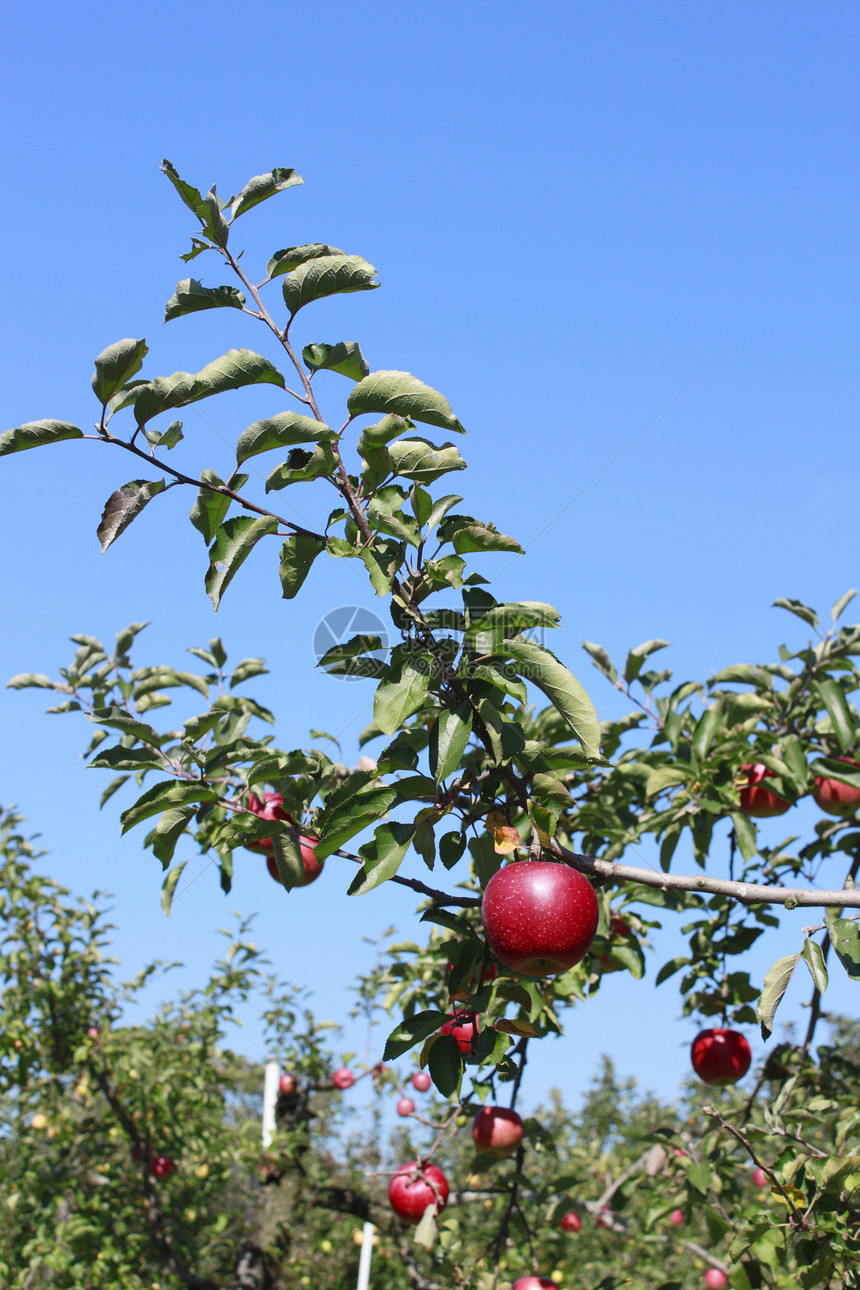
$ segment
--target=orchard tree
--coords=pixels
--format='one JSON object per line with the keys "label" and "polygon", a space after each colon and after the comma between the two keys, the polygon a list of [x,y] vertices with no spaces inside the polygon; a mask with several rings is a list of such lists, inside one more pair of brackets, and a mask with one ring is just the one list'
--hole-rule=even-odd
{"label": "orchard tree", "polygon": [[[386,880],[412,890],[430,938],[397,945],[363,983],[366,1004],[396,1013],[381,1060],[414,1056],[444,1100],[419,1150],[391,1164],[392,1200],[411,1186],[416,1248],[403,1262],[413,1284],[489,1286],[548,1275],[535,1234],[542,1206],[570,1204],[565,1162],[545,1173],[546,1136],[526,1120],[522,1140],[492,1170],[500,1199],[488,1248],[479,1253],[463,1219],[431,1167],[481,1106],[516,1111],[531,1042],[564,1029],[566,1010],[593,999],[606,972],[642,974],[658,911],[683,920],[690,953],[661,964],[656,982],[678,977],[685,1011],[700,1021],[690,1060],[710,1091],[687,1142],[664,1160],[666,1128],[590,1200],[600,1232],[618,1233],[612,1202],[648,1178],[656,1199],[631,1239],[640,1246],[653,1223],[678,1209],[676,1171],[708,1223],[698,1250],[714,1284],[728,1275],[734,1286],[855,1285],[860,1236],[853,1069],[812,1049],[833,954],[853,978],[860,970],[856,875],[860,862],[857,683],[860,627],[839,625],[853,591],[833,606],[831,628],[799,601],[777,600],[813,633],[799,648],[780,646],[779,662],[728,667],[706,682],[677,682],[648,662],[667,642],[653,639],[631,650],[620,672],[600,645],[584,645],[599,670],[634,706],[628,717],[601,723],[581,683],[537,638],[560,621],[554,607],[532,601],[498,604],[466,557],[522,551],[515,539],[457,509],[463,499],[434,485],[466,466],[455,443],[427,440],[417,426],[458,434],[464,430],[445,397],[407,372],[371,371],[357,342],[297,341],[297,320],[317,299],[377,287],[375,268],[321,242],[276,251],[257,282],[236,246],[235,222],[259,203],[302,182],[289,168],[254,178],[229,202],[191,187],[167,161],[162,168],[198,222],[186,260],[218,256],[240,285],[179,282],[165,318],[229,307],[256,320],[281,365],[250,349],[233,349],[197,372],[144,379],[145,341],[121,339],[98,355],[92,382],[99,414],[92,434],[59,419],[32,422],[0,435],[0,455],[73,438],[119,448],[145,463],[149,475],[118,487],[106,503],[97,531],[105,551],[146,508],[182,485],[195,490],[190,519],[207,544],[205,586],[215,608],[253,547],[275,537],[282,595],[293,600],[326,556],[356,562],[389,609],[398,644],[367,633],[333,645],[320,661],[325,671],[375,680],[374,720],[360,740],[374,752],[354,768],[333,761],[319,749],[281,750],[257,725],[274,717],[240,688],[264,669],[261,659],[243,660],[231,673],[221,640],[195,651],[204,673],[130,660],[139,623],[120,633],[113,651],[86,635],[59,680],[24,673],[9,684],[55,690],[58,711],[84,711],[94,726],[88,763],[115,773],[101,800],[134,782],[139,792],[121,815],[123,831],[146,823],[145,843],[165,869],[161,899],[168,910],[182,867],[172,859],[183,836],[217,855],[222,887],[229,890],[236,848],[263,849],[286,890],[303,887],[332,856],[349,867],[349,893],[361,897]],[[234,465],[180,467],[183,430],[173,411],[252,384],[272,387],[277,407],[238,436]],[[750,1045],[738,1027],[758,1021],[767,1040],[779,1002],[801,960],[811,976],[810,1020],[804,1039],[771,1052],[748,1098],[730,1090],[751,1065]],[[272,510],[270,494],[299,485],[336,492],[327,522],[316,532]],[[797,951],[778,960],[763,982],[751,981],[740,956],[785,917],[797,928]],[[774,847],[758,837],[756,819],[785,815],[808,793],[823,813],[809,838],[789,835]],[[178,686],[200,692],[202,711],[173,730],[152,716]],[[738,1165],[742,1157],[764,1172],[774,1200],[750,1206]],[[346,409],[333,416],[318,398],[320,371],[347,379]],[[281,454],[258,498],[244,464],[271,451]],[[418,880],[398,872],[409,850],[450,879]],[[661,869],[625,864],[627,852],[654,841]],[[698,873],[678,873],[672,864],[680,838],[689,838]],[[603,1260],[607,1287],[621,1266],[614,1246]],[[624,1269],[627,1285],[654,1285],[653,1277]],[[528,703],[535,689],[550,702],[537,712]],[[699,1284],[693,1277],[684,1263],[677,1284]]]}

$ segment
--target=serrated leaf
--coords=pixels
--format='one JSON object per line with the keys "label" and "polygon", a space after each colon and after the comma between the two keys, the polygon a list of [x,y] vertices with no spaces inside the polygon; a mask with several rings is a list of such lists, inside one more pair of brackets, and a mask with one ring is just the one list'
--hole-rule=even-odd
{"label": "serrated leaf", "polygon": [[153,497],[164,491],[165,483],[163,478],[159,480],[132,480],[114,492],[106,502],[97,531],[97,536],[101,544],[102,555],[129,526],[142,511]]}
{"label": "serrated leaf", "polygon": [[158,377],[141,388],[134,401],[135,418],[139,427],[166,410],[191,404],[220,393],[248,386],[264,383],[284,388],[284,377],[266,358],[247,349],[232,349],[219,358],[208,364],[196,374],[180,371],[166,377]]}
{"label": "serrated leaf", "polygon": [[647,657],[658,650],[668,647],[670,643],[664,640],[655,638],[647,641],[629,651],[624,670],[624,679],[629,683],[637,678]]}
{"label": "serrated leaf", "polygon": [[187,862],[184,861],[167,872],[162,885],[161,904],[166,915],[170,917],[175,890]]}
{"label": "serrated leaf", "polygon": [[[190,512],[191,523],[203,536],[208,547],[211,542],[223,522],[229,508],[231,499],[228,495],[216,492],[207,487],[201,487]],[[217,487],[224,487],[225,483],[212,469],[204,469],[201,473],[201,480]],[[238,476],[233,479],[233,487],[238,490],[249,476]]]}
{"label": "serrated leaf", "polygon": [[849,976],[853,979],[860,979],[860,928],[855,920],[838,917],[834,910],[830,909],[825,914],[828,929],[834,950]]}
{"label": "serrated leaf", "polygon": [[278,522],[273,518],[266,516],[255,519],[248,516],[237,516],[224,522],[217,531],[214,542],[210,550],[210,565],[205,578],[206,590],[216,611],[224,592],[241,565],[261,538],[276,531]]}
{"label": "serrated leaf", "polygon": [[24,424],[16,428],[0,434],[0,456],[62,441],[83,437],[83,431],[68,422],[47,419]]}
{"label": "serrated leaf", "polygon": [[772,1032],[774,1015],[784,995],[800,957],[799,953],[782,957],[776,961],[766,974],[762,992],[756,1006],[756,1015],[760,1025],[763,1039],[769,1038]]}
{"label": "serrated leaf", "polygon": [[358,383],[350,392],[347,403],[350,414],[355,417],[367,413],[391,414],[465,434],[464,428],[454,414],[448,401],[439,393],[409,373],[395,370],[383,370],[371,374]]}
{"label": "serrated leaf", "polygon": [[299,310],[312,301],[336,294],[349,293],[378,287],[379,283],[375,281],[377,270],[361,257],[341,254],[311,258],[298,265],[283,281],[283,296],[292,319]]}
{"label": "serrated leaf", "polygon": [[162,743],[162,736],[152,727],[145,723],[138,721],[124,709],[116,705],[112,705],[108,707],[94,709],[87,717],[95,724],[120,730],[124,734],[130,735],[157,748]]}
{"label": "serrated leaf", "polygon": [[238,195],[232,205],[232,219],[234,220],[263,201],[280,192],[303,183],[302,177],[292,168],[276,167],[270,172],[251,178]]}
{"label": "serrated leaf", "polygon": [[287,460],[275,468],[266,479],[266,492],[280,490],[294,483],[309,482],[332,474],[336,464],[331,444],[327,440],[318,443],[312,452],[299,448],[294,448],[288,453]]}
{"label": "serrated leaf", "polygon": [[822,949],[818,943],[807,937],[800,955],[808,968],[816,989],[822,994],[826,991],[828,983],[828,973]]}
{"label": "serrated leaf", "polygon": [[370,824],[378,821],[398,801],[399,793],[395,786],[385,785],[357,794],[325,815],[322,825],[322,836],[315,853],[320,860],[326,858]]}
{"label": "serrated leaf", "polygon": [[455,445],[448,443],[437,446],[422,438],[418,437],[410,439],[399,439],[389,445],[387,453],[395,474],[422,484],[431,484],[446,473],[467,468],[466,464]]}
{"label": "serrated leaf", "polygon": [[697,722],[692,737],[692,750],[700,762],[706,758],[714,738],[722,723],[724,714],[721,703],[717,702],[706,708]]}
{"label": "serrated leaf", "polygon": [[[163,812],[156,826],[152,847],[154,855],[161,861],[163,866],[168,866],[172,858],[178,841],[195,815],[198,808],[196,804],[171,808]],[[169,914],[168,908],[164,911]]]}
{"label": "serrated leaf", "polygon": [[582,647],[592,658],[596,666],[614,683],[617,679],[618,674],[610,659],[607,650],[598,644],[583,640]]}
{"label": "serrated leaf", "polygon": [[92,378],[92,387],[101,404],[107,404],[112,397],[135,376],[140,369],[144,358],[148,352],[148,347],[144,339],[125,338],[109,346],[95,358],[95,372]]}
{"label": "serrated leaf", "polygon": [[217,790],[198,782],[178,782],[171,779],[155,784],[121,815],[122,833],[126,833],[131,828],[146,819],[174,807],[195,804],[195,808],[203,803],[219,800],[219,794]]}
{"label": "serrated leaf", "polygon": [[325,543],[311,534],[297,533],[286,539],[281,549],[279,568],[283,599],[291,599],[295,597],[303,584],[316,557],[325,549]]}
{"label": "serrated leaf", "polygon": [[204,287],[200,281],[190,278],[178,282],[174,294],[169,300],[165,308],[165,322],[190,313],[216,308],[228,307],[242,309],[245,304],[245,295],[239,290],[231,286],[221,286],[213,288]]}
{"label": "serrated leaf", "polygon": [[457,554],[504,552],[523,554],[523,549],[518,541],[507,535],[500,533],[491,522],[475,521],[472,517],[449,515],[439,527],[439,538],[444,542],[451,541]]}
{"label": "serrated leaf", "polygon": [[348,889],[348,895],[362,895],[394,876],[407,852],[414,832],[414,825],[397,822],[387,822],[375,829],[374,840],[363,845],[359,852],[364,861]]}
{"label": "serrated leaf", "polygon": [[400,1022],[389,1035],[385,1045],[382,1061],[394,1060],[408,1051],[416,1044],[432,1035],[450,1020],[450,1015],[436,1010],[426,1010]]}
{"label": "serrated leaf", "polygon": [[35,688],[54,689],[54,684],[50,678],[41,674],[23,673],[12,677],[6,684],[6,688],[18,689],[29,688]]}
{"label": "serrated leaf", "polygon": [[240,434],[236,450],[237,464],[241,464],[250,457],[278,448],[336,438],[336,432],[324,423],[295,412],[288,411],[254,423]]}
{"label": "serrated leaf", "polygon": [[819,623],[818,617],[814,610],[797,600],[786,598],[778,598],[773,603],[773,607],[780,607],[800,618],[809,625],[813,627],[817,627]]}
{"label": "serrated leaf", "polygon": [[431,771],[437,783],[444,781],[456,771],[469,740],[472,729],[472,713],[468,704],[464,703],[451,710],[443,711],[431,729],[429,747],[429,762]]}
{"label": "serrated leaf", "polygon": [[731,818],[738,846],[744,860],[748,861],[753,859],[758,854],[757,841],[757,830],[754,821],[741,812],[731,812]]}
{"label": "serrated leaf", "polygon": [[342,256],[346,254],[341,250],[326,244],[316,243],[287,248],[277,251],[267,264],[267,276],[271,278],[291,272],[300,265],[309,260],[324,257]]}
{"label": "serrated leaf", "polygon": [[555,708],[565,719],[588,757],[600,758],[600,724],[592,702],[583,687],[561,662],[549,651],[540,646],[525,640],[508,640],[500,652],[517,661],[519,674],[537,686],[550,700]]}
{"label": "serrated leaf", "polygon": [[303,360],[310,371],[327,370],[336,372],[354,381],[361,381],[369,372],[369,365],[363,355],[357,342],[341,342],[336,344],[317,343],[306,345],[301,352]]}
{"label": "serrated leaf", "polygon": [[275,862],[279,880],[288,891],[304,884],[304,861],[301,851],[301,846],[296,837],[287,830],[273,829],[270,835]]}
{"label": "serrated leaf", "polygon": [[416,667],[411,661],[404,660],[392,665],[387,678],[383,680],[377,688],[374,699],[374,720],[379,729],[390,737],[406,719],[423,706],[429,689],[428,669]]}

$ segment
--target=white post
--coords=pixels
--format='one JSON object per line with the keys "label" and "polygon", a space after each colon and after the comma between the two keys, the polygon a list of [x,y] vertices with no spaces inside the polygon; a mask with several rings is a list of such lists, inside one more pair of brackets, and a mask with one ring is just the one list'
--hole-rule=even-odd
{"label": "white post", "polygon": [[371,1222],[365,1222],[363,1228],[357,1285],[356,1290],[368,1290],[369,1285],[370,1269],[375,1228]]}
{"label": "white post", "polygon": [[264,1148],[268,1148],[273,1140],[276,1126],[275,1121],[275,1110],[278,1093],[279,1079],[279,1063],[274,1060],[268,1060],[265,1065],[263,1105],[262,1128],[262,1143]]}

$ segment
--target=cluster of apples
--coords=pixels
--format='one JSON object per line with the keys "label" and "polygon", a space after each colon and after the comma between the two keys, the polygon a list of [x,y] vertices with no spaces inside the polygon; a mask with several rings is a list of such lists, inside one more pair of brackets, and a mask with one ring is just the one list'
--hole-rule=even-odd
{"label": "cluster of apples", "polygon": [[[295,825],[293,817],[283,809],[284,798],[281,794],[265,792],[262,797],[252,792],[248,796],[247,808],[251,812],[263,820],[282,821]],[[303,864],[303,879],[296,886],[306,886],[315,881],[322,871],[324,862],[316,858],[315,851],[319,838],[304,834],[299,837],[300,848]],[[272,840],[267,838],[245,844],[247,849],[265,854],[268,871],[274,880],[280,883]]]}
{"label": "cluster of apples", "polygon": [[[175,1161],[167,1154],[159,1152],[152,1155],[149,1162],[149,1173],[157,1179],[164,1179],[170,1177],[176,1170]],[[136,1144],[131,1147],[131,1155],[134,1160],[140,1160],[140,1154],[139,1149]]]}
{"label": "cluster of apples", "polygon": [[[762,780],[774,776],[774,772],[761,763],[743,763],[740,769],[746,778],[740,789],[740,810],[749,816],[759,818],[767,818],[783,815],[795,802],[784,799],[762,786]],[[848,818],[855,814],[860,803],[860,790],[833,778],[816,776],[812,793],[813,799],[821,810],[835,817]],[[844,756],[841,761],[852,767],[860,769],[860,764]]]}

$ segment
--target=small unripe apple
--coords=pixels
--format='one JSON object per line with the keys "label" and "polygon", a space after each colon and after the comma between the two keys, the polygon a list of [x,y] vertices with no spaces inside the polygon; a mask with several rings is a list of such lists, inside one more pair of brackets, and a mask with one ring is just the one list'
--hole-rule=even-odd
{"label": "small unripe apple", "polygon": [[30,1127],[35,1130],[39,1131],[47,1129],[48,1124],[48,1118],[42,1113],[35,1113],[30,1120]]}
{"label": "small unripe apple", "polygon": [[452,1035],[456,1041],[462,1053],[469,1053],[477,1033],[477,1017],[473,1014],[462,1013],[454,1017],[440,1028],[439,1033],[443,1035]]}
{"label": "small unripe apple", "polygon": [[209,1174],[209,1167],[207,1163],[203,1163],[194,1167],[194,1176],[200,1180],[205,1180]]}
{"label": "small unripe apple", "polygon": [[294,1093],[297,1087],[295,1076],[288,1073],[280,1075],[279,1084],[279,1093],[287,1095]]}
{"label": "small unripe apple", "polygon": [[500,1159],[510,1156],[516,1151],[523,1136],[523,1123],[516,1111],[503,1107],[489,1106],[481,1109],[474,1118],[472,1129],[472,1134],[477,1150],[485,1155]]}
{"label": "small unripe apple", "polygon": [[708,1290],[724,1290],[729,1284],[729,1280],[726,1274],[722,1270],[712,1267],[705,1272],[704,1279],[704,1283]]}
{"label": "small unripe apple", "polygon": [[582,1225],[581,1218],[577,1212],[570,1211],[564,1214],[560,1222],[560,1229],[566,1232],[580,1232]]}
{"label": "small unripe apple", "polygon": [[399,1116],[404,1117],[412,1115],[415,1110],[415,1105],[411,1098],[403,1097],[396,1103],[396,1111]]}
{"label": "small unripe apple", "polygon": [[417,1162],[410,1162],[399,1169],[391,1179],[388,1190],[389,1202],[399,1217],[410,1224],[418,1225],[428,1206],[435,1203],[441,1213],[447,1202],[449,1190],[447,1179],[441,1170],[429,1163],[422,1165]]}
{"label": "small unripe apple", "polygon": [[753,1184],[758,1188],[764,1188],[769,1186],[769,1181],[763,1169],[757,1166],[753,1171],[751,1176]]}
{"label": "small unripe apple", "polygon": [[497,871],[489,880],[482,899],[481,914],[488,943],[496,958],[516,972],[535,977],[566,972],[584,957],[596,933],[599,917],[599,907],[593,888],[585,877],[566,864],[544,861],[515,861]]}
{"label": "small unripe apple", "polygon": [[723,1085],[734,1084],[746,1074],[750,1066],[752,1057],[750,1047],[745,1037],[739,1032],[723,1028],[703,1030],[694,1040],[691,1046],[691,1062],[696,1073],[706,1084]]}
{"label": "small unripe apple", "polygon": [[743,763],[739,769],[746,775],[746,781],[740,789],[740,808],[743,813],[751,817],[766,818],[782,815],[789,810],[793,802],[784,800],[761,786],[761,780],[774,776],[774,772],[761,763]]}
{"label": "small unripe apple", "polygon": [[670,1213],[668,1217],[670,1222],[677,1227],[684,1225],[684,1216],[683,1211],[679,1209],[676,1209]]}
{"label": "small unripe apple", "polygon": [[411,1077],[411,1083],[414,1089],[420,1092],[426,1092],[431,1086],[432,1081],[429,1073],[421,1071],[414,1073]]}
{"label": "small unripe apple", "polygon": [[350,1088],[355,1082],[355,1077],[351,1071],[347,1068],[339,1068],[332,1076],[332,1081],[336,1088],[343,1090]]}

